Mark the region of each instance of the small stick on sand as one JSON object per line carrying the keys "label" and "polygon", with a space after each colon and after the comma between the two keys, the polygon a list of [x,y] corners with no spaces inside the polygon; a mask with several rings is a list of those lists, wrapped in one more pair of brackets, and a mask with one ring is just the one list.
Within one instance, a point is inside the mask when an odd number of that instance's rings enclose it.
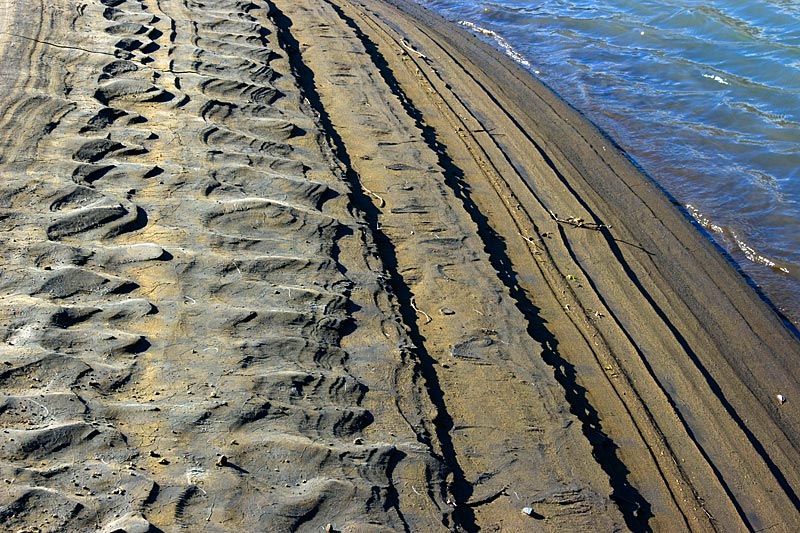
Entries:
{"label": "small stick on sand", "polygon": [[362,188],[365,192],[374,197],[380,201],[379,208],[381,208],[385,207],[386,203],[384,199],[376,193],[367,188],[362,185]]}
{"label": "small stick on sand", "polygon": [[423,59],[427,61],[429,59],[425,55],[416,50],[412,47],[410,45],[405,39],[402,39],[400,43],[403,48],[419,57],[419,58]]}
{"label": "small stick on sand", "polygon": [[416,305],[414,298],[412,298],[410,303],[412,307],[416,312],[420,313],[425,316],[427,320],[426,320],[425,324],[431,323],[432,319],[425,311],[424,311],[418,308]]}
{"label": "small stick on sand", "polygon": [[592,222],[588,222],[583,219],[584,218],[571,216],[566,218],[562,218],[557,215],[553,211],[549,210],[551,217],[557,222],[571,225],[580,228],[585,228],[598,231],[603,228],[611,228],[611,226]]}
{"label": "small stick on sand", "polygon": [[207,514],[206,521],[208,522],[210,521],[213,514],[215,501],[215,498],[214,498],[211,503],[211,504],[208,515]]}
{"label": "small stick on sand", "polygon": [[540,249],[539,245],[534,238],[529,236],[530,235],[525,235],[520,232],[521,233],[518,233],[524,240],[533,246],[536,251],[535,253],[537,253],[541,252],[541,247]]}
{"label": "small stick on sand", "polygon": [[43,409],[45,413],[44,414],[45,417],[49,416],[50,413],[48,408],[44,405],[30,398],[27,399]]}

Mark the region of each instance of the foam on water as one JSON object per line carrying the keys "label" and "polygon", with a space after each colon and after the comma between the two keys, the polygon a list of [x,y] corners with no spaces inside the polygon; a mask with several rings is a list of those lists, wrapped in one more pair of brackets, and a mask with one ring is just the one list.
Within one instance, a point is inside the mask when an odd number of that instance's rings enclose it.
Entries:
{"label": "foam on water", "polygon": [[755,3],[744,0],[605,0],[562,0],[555,2],[504,0],[469,2],[465,0],[419,1],[491,42],[538,77],[612,136],[655,181],[670,193],[791,321],[800,326],[800,61],[800,3],[775,0]]}
{"label": "foam on water", "polygon": [[730,83],[718,75],[714,74],[707,74],[705,73],[701,75],[705,78],[711,79],[723,85],[730,85]]}
{"label": "foam on water", "polygon": [[[470,29],[476,33],[493,38],[499,47],[512,59],[519,64],[527,68],[532,68],[530,62],[521,54],[515,50],[513,46],[508,43],[505,38],[493,31],[479,26],[469,21],[461,20],[459,24]],[[534,70],[533,72],[537,74],[540,72]]]}

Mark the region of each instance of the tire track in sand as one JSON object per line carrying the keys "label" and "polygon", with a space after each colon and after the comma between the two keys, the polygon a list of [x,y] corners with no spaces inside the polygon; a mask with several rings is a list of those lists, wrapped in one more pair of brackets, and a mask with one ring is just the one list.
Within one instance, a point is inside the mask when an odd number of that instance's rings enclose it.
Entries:
{"label": "tire track in sand", "polygon": [[[520,69],[510,66],[473,38],[447,28],[447,24],[410,2],[399,0],[375,6],[360,2],[359,23],[387,34],[405,61],[389,61],[395,72],[407,70],[419,80],[422,107],[430,94],[429,121],[440,112],[448,119],[436,124],[455,158],[462,143],[468,152],[464,165],[485,176],[496,192],[484,193],[481,181],[466,175],[466,189],[502,235],[518,272],[540,271],[543,279],[520,279],[525,300],[540,306],[530,316],[541,316],[556,341],[582,337],[586,343],[570,342],[563,359],[552,359],[569,398],[582,382],[592,396],[571,405],[584,420],[588,438],[624,460],[622,469],[598,455],[598,459],[618,481],[628,476],[653,505],[652,528],[687,519],[692,529],[784,527],[791,531],[798,517],[794,509],[794,413],[777,409],[771,387],[795,389],[797,381],[788,362],[799,346],[731,268],[695,233],[663,196],[603,137]],[[624,447],[597,439],[590,412],[595,408],[604,430]],[[572,228],[564,222],[566,212],[584,221],[583,227]],[[595,233],[587,229],[599,221],[614,226]],[[643,439],[643,447],[630,444],[636,434]],[[627,523],[635,525],[642,513],[637,511]],[[498,198],[508,213],[497,214]],[[636,510],[625,498],[619,505]],[[774,498],[774,506],[757,503]],[[730,340],[741,337],[741,347]]]}
{"label": "tire track in sand", "polygon": [[[397,529],[411,529],[396,502],[395,470],[422,492],[441,466],[416,446],[414,434],[391,420],[400,416],[385,400],[398,393],[381,376],[401,372],[400,348],[408,342],[381,287],[382,269],[372,256],[370,235],[348,205],[347,193],[278,46],[266,3],[94,0],[76,7],[65,1],[42,7],[41,31],[60,46],[30,45],[30,78],[4,101],[8,122],[35,139],[27,145],[5,136],[0,225],[11,240],[0,283],[0,317],[5,325],[0,420],[6,437],[0,449],[0,469],[7,482],[0,499],[0,518],[11,528],[37,522],[45,531],[195,528],[283,531],[380,522]],[[378,338],[367,328],[341,348],[343,334],[353,331],[354,309],[383,317]],[[439,523],[441,510],[420,511],[416,524]],[[56,66],[44,74],[32,67],[39,62]],[[423,417],[424,404],[405,416]]]}

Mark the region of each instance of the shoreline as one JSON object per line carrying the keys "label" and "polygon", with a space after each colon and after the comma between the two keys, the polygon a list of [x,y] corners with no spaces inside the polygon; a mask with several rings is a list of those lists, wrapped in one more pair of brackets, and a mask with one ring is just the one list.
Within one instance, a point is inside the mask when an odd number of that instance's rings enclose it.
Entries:
{"label": "shoreline", "polygon": [[66,0],[39,5],[40,19],[5,0],[0,138],[0,219],[9,253],[0,265],[0,314],[4,323],[0,463],[0,519],[15,530],[36,524],[41,531],[156,531],[188,526],[217,531],[364,531],[595,530],[792,531],[800,527],[800,417],[792,405],[800,395],[800,342],[723,255],[606,136],[503,53],[413,2],[340,0],[312,2],[222,0],[203,6],[175,1],[102,0],[79,7]]}
{"label": "shoreline", "polygon": [[[660,185],[672,199],[679,198],[687,213],[710,239],[718,245],[745,277],[758,286],[764,298],[770,301],[774,307],[796,330],[800,316],[795,304],[798,285],[793,262],[785,255],[787,242],[783,241],[783,247],[765,237],[765,233],[772,233],[779,241],[782,227],[773,227],[771,232],[757,220],[752,221],[761,231],[752,228],[748,231],[729,217],[736,217],[736,213],[713,207],[713,200],[701,191],[687,192],[685,188],[703,187],[705,166],[692,165],[690,170],[698,175],[687,182],[661,166],[672,167],[682,159],[678,152],[668,156],[658,152],[670,151],[667,140],[654,138],[670,133],[658,125],[648,134],[648,124],[635,116],[623,99],[615,99],[603,105],[603,96],[595,95],[593,104],[570,89],[570,69],[563,70],[543,56],[559,51],[566,53],[558,44],[548,43],[540,50],[528,50],[532,57],[537,57],[542,64],[534,69],[526,58],[518,55],[516,48],[526,50],[524,34],[513,23],[506,29],[517,38],[513,46],[505,40],[509,34],[497,35],[490,29],[471,25],[475,22],[500,30],[506,23],[496,26],[476,12],[460,13],[446,2],[433,8],[446,18],[471,29],[482,39],[493,43],[547,86],[615,140],[622,141],[624,137],[633,137],[621,142],[622,149],[630,154],[635,164]],[[580,84],[591,92],[591,80],[584,78]],[[657,145],[662,149],[648,148],[648,136]],[[614,109],[616,119],[608,115],[609,109],[603,110],[604,105]],[[713,148],[707,147],[706,157],[713,157]],[[541,31],[533,31],[539,39],[543,38]],[[541,75],[539,69],[550,74]],[[680,136],[671,140],[680,142]],[[465,17],[473,21],[460,20]],[[502,6],[495,6],[502,12]],[[558,21],[551,21],[558,27]]]}

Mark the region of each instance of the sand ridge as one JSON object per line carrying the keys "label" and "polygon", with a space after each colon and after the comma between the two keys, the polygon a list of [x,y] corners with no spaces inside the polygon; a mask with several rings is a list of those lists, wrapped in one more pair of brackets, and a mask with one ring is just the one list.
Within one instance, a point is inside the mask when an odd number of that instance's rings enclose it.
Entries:
{"label": "sand ridge", "polygon": [[790,400],[800,396],[793,362],[800,354],[798,341],[724,259],[608,139],[500,53],[412,2],[191,0],[61,0],[25,7],[1,2],[0,224],[6,249],[0,268],[0,316],[3,323],[0,524],[9,531],[399,531],[794,530],[798,524],[798,420]]}

